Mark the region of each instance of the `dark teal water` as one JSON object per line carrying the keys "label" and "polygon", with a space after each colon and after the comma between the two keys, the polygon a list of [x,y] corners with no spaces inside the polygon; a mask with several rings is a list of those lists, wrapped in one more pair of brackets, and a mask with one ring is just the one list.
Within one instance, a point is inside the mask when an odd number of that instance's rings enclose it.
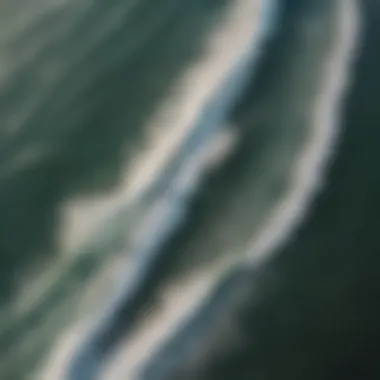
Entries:
{"label": "dark teal water", "polygon": [[[218,30],[228,30],[227,18],[240,8],[252,11],[252,3],[202,0],[108,1],[25,2],[21,1],[0,4],[0,124],[0,248],[1,254],[0,379],[181,379],[376,378],[377,326],[379,292],[377,223],[379,179],[376,168],[378,146],[376,92],[380,83],[377,52],[379,7],[375,1],[359,0],[362,31],[358,39],[356,21],[359,13],[350,1],[273,1],[260,18],[243,12],[224,38],[205,44]],[[124,178],[133,177],[138,154],[147,155],[155,176],[130,197]],[[150,131],[167,140],[184,126],[184,116],[195,114],[175,151],[168,146],[154,153]],[[211,145],[226,135],[235,139],[225,159],[210,166]],[[182,85],[181,78],[189,67],[198,67],[197,76]],[[168,103],[172,113],[162,123],[157,112]],[[185,94],[198,100],[181,109]],[[164,149],[170,156],[167,165],[159,163]]]}

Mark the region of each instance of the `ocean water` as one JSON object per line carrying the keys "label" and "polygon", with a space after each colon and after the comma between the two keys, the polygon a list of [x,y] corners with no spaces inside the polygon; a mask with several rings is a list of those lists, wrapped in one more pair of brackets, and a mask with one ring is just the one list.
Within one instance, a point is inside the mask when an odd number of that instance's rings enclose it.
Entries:
{"label": "ocean water", "polygon": [[[379,293],[376,227],[379,181],[376,168],[378,144],[376,94],[380,81],[376,71],[379,7],[375,1],[335,0],[191,0],[60,0],[2,0],[0,7],[0,248],[1,254],[0,379],[63,380],[260,379],[296,378],[329,379],[376,374],[371,357],[378,351],[377,301]],[[363,361],[369,374],[362,374]]]}

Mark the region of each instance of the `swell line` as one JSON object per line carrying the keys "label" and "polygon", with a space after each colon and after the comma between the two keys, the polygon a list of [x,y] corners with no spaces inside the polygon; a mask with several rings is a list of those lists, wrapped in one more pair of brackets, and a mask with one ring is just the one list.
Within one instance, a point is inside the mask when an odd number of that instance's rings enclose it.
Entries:
{"label": "swell line", "polygon": [[341,131],[341,113],[345,100],[347,91],[351,83],[351,70],[356,59],[359,45],[361,26],[360,10],[356,0],[338,0],[336,13],[338,11],[337,35],[335,39],[335,47],[332,51],[331,57],[325,64],[325,75],[311,119],[312,119],[312,133],[309,141],[301,153],[294,168],[292,187],[284,200],[274,212],[268,225],[257,240],[251,242],[245,259],[251,264],[257,265],[264,261],[269,260],[272,252],[285,243],[305,217],[312,202],[317,194],[324,186],[324,177],[330,161],[333,158],[336,146],[339,145],[339,138]]}
{"label": "swell line", "polygon": [[157,218],[152,220],[149,227],[144,235],[149,237],[140,242],[134,250],[138,261],[136,265],[131,267],[125,275],[125,282],[113,301],[109,305],[106,313],[99,325],[90,335],[89,339],[74,357],[71,367],[67,375],[69,379],[95,379],[99,377],[102,365],[105,359],[105,352],[99,353],[98,346],[112,330],[115,322],[127,305],[132,303],[138,291],[147,280],[147,275],[152,265],[157,265],[157,259],[156,254],[159,250],[161,244],[179,225],[186,212],[187,201],[196,190],[196,185],[203,172],[203,158],[208,146],[223,127],[223,123],[239,94],[243,91],[247,77],[252,74],[252,64],[257,59],[258,49],[263,42],[273,26],[272,15],[275,7],[267,1],[261,12],[259,31],[254,32],[250,42],[237,64],[228,75],[227,80],[217,89],[215,97],[204,107],[199,119],[186,139],[183,147],[179,149],[175,163],[175,169],[168,186],[156,212]]}

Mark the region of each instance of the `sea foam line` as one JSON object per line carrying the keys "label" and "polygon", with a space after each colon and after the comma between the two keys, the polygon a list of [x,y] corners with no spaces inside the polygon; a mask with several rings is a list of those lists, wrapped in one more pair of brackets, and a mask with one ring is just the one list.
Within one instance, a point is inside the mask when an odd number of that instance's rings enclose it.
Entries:
{"label": "sea foam line", "polygon": [[[194,172],[196,172],[199,164],[197,158],[195,161],[190,163],[186,165],[185,172],[190,173],[184,177],[178,182],[174,181],[173,189],[175,193],[180,192],[176,194],[177,200],[169,197],[167,199],[167,205],[162,208],[167,209],[162,212],[166,213],[167,220],[171,220],[170,224],[175,225],[177,220],[176,216],[171,218],[168,214],[172,213],[175,208],[179,209],[184,207],[187,199],[193,190],[189,188],[195,185],[193,181],[198,174]],[[223,106],[229,107],[228,103],[232,102],[237,94],[235,91],[239,86],[235,85],[239,83],[243,85],[245,81],[245,76],[239,78],[241,71],[242,67],[240,67],[235,77],[236,81],[229,90],[233,89],[234,93],[231,98],[231,91],[227,95],[227,99],[222,96],[217,97],[217,102],[219,102],[219,107],[225,108]],[[248,15],[255,15],[252,11],[255,7],[254,3],[245,0],[243,9],[238,10],[243,12],[239,16],[239,20],[241,23],[241,18],[243,15],[248,22],[247,12],[244,16],[244,8],[245,8],[246,13],[248,9]],[[263,23],[265,27],[260,26],[258,40],[261,40],[267,32],[267,28],[269,24],[267,21],[268,15],[264,11],[263,18]],[[157,233],[156,231],[156,246],[160,235],[164,238],[170,231],[172,227],[167,227]],[[223,116],[215,115],[212,121],[215,125],[223,122]],[[203,150],[202,145],[199,147],[196,143],[195,148],[195,152],[198,152],[198,157],[203,156]],[[250,35],[248,41],[244,47],[244,44],[242,48],[247,54],[246,48],[252,40],[252,35]],[[115,306],[111,305],[110,310],[111,310],[120,302],[119,295],[115,301]],[[256,30],[254,27],[254,23],[252,23],[252,16],[250,22],[250,23],[255,32],[253,37],[256,38]],[[194,154],[194,152],[188,152],[184,157],[190,157],[191,153]],[[243,2],[244,1],[240,1],[236,7],[242,6]],[[222,111],[224,116],[226,114],[226,110],[220,109],[220,113]],[[141,268],[145,266],[144,261],[148,259],[142,260]],[[191,180],[190,182],[187,176],[192,176]],[[165,215],[162,215],[160,219],[164,218],[165,220]],[[133,279],[129,284],[131,286],[133,283]],[[253,8],[249,13],[249,7]],[[151,228],[156,230],[157,226]],[[222,79],[219,78],[216,84]],[[183,168],[177,172],[182,172]],[[126,295],[120,295],[124,298]],[[182,185],[178,188],[179,183]],[[217,109],[213,111],[217,113]],[[216,65],[220,62],[215,62]],[[172,190],[170,195],[173,195]],[[149,247],[144,249],[149,250]],[[132,276],[137,278],[139,276]],[[257,46],[253,49],[256,50]],[[173,205],[174,202],[177,205]],[[174,214],[177,212],[179,211],[175,211]],[[244,25],[247,27],[247,24]],[[195,164],[194,162],[198,162]],[[83,335],[83,333],[79,335]]]}
{"label": "sea foam line", "polygon": [[[121,220],[121,214],[127,214],[139,207],[155,188],[161,186],[163,181],[161,178],[179,150],[185,151],[184,147],[188,138],[195,134],[193,130],[201,113],[204,101],[210,102],[220,83],[236,62],[240,51],[244,49],[250,37],[249,31],[252,26],[248,23],[239,24],[243,11],[236,6],[228,18],[214,27],[205,42],[205,56],[189,68],[185,72],[176,85],[179,90],[174,92],[148,123],[147,129],[151,131],[151,136],[147,138],[151,141],[150,148],[139,156],[125,175],[118,187],[104,196],[91,196],[68,199],[62,210],[62,225],[60,232],[62,259],[41,275],[36,283],[29,287],[18,304],[21,315],[46,296],[46,286],[54,287],[54,281],[71,266],[88,242],[97,239],[107,225],[112,225],[116,215]],[[109,229],[107,240],[120,239],[120,236],[111,236],[118,233],[118,228]],[[253,1],[247,11],[253,18],[257,11],[257,1]],[[225,45],[219,43],[224,41]]]}
{"label": "sea foam line", "polygon": [[[84,372],[83,365],[85,361],[93,361],[87,354],[93,355],[93,342],[101,340],[100,336],[105,336],[114,322],[115,315],[121,312],[117,310],[131,300],[146,281],[152,265],[157,265],[157,255],[160,251],[160,246],[175,230],[184,219],[187,209],[187,202],[196,189],[204,168],[204,157],[207,148],[214,138],[216,134],[224,125],[223,123],[229,114],[237,97],[247,83],[248,77],[252,75],[252,65],[257,57],[258,49],[268,32],[268,21],[265,16],[259,23],[258,29],[254,28],[249,43],[243,49],[243,54],[239,57],[238,61],[216,92],[216,97],[203,107],[203,111],[193,130],[185,140],[185,144],[175,157],[173,161],[177,167],[172,176],[163,198],[159,201],[145,233],[134,251],[137,260],[136,265],[130,267],[125,275],[125,282],[121,291],[111,305],[107,309],[107,314],[104,319],[91,337],[90,342],[85,345],[85,349],[79,356],[70,378],[94,378],[94,373],[99,371],[98,366],[89,365],[90,374]],[[242,8],[243,2],[238,5]]]}
{"label": "sea foam line", "polygon": [[[294,173],[294,182],[289,194],[274,214],[272,222],[263,232],[263,236],[257,240],[252,241],[247,254],[242,261],[245,267],[247,262],[251,265],[257,266],[264,260],[270,259],[274,249],[283,243],[300,223],[316,193],[323,184],[323,176],[336,144],[339,130],[340,112],[343,103],[345,91],[350,82],[350,70],[356,56],[356,51],[360,34],[360,20],[356,1],[347,2],[343,0],[338,0],[337,7],[337,31],[334,45],[335,49],[329,48],[331,56],[326,63],[322,89],[317,95],[317,99],[312,118],[312,132],[309,142],[301,154],[302,158],[295,166]],[[176,340],[176,331],[187,326],[187,322],[191,322],[196,313],[190,311],[178,324],[177,328],[172,337]],[[166,344],[159,348],[158,355],[150,358],[160,360],[161,347],[164,351],[163,360],[166,360],[165,353]],[[227,262],[217,274],[224,273],[228,266]],[[204,302],[201,302],[192,308],[197,312]],[[217,284],[216,280],[209,288],[213,289]],[[178,319],[174,319],[177,326]],[[171,340],[169,336],[169,346]]]}
{"label": "sea foam line", "polygon": [[360,10],[356,0],[337,0],[337,35],[335,39],[335,47],[332,51],[332,56],[325,64],[325,74],[312,116],[312,133],[309,141],[298,159],[293,172],[293,183],[288,194],[275,211],[269,223],[258,238],[251,241],[245,260],[254,265],[271,258],[271,254],[289,238],[305,217],[315,197],[324,185],[326,170],[335,152],[335,148],[339,143],[342,109],[344,105],[345,95],[351,84],[351,70],[356,59],[359,46],[361,23]]}

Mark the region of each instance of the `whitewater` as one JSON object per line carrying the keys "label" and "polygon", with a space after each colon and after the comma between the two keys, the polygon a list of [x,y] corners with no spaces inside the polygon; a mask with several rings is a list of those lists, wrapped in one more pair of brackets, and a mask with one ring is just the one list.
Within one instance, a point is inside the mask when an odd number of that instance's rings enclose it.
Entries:
{"label": "whitewater", "polygon": [[[275,250],[291,238],[307,214],[315,197],[324,189],[325,173],[339,146],[341,109],[351,82],[351,72],[360,35],[360,12],[355,0],[338,0],[321,4],[321,10],[310,9],[296,25],[299,34],[278,34],[282,9],[280,1],[239,0],[211,12],[209,24],[196,6],[180,1],[163,1],[157,12],[149,13],[149,3],[133,1],[117,2],[106,11],[92,1],[38,1],[31,8],[22,0],[0,6],[6,32],[0,39],[0,50],[8,58],[0,66],[0,84],[5,88],[12,85],[31,68],[36,86],[27,87],[20,100],[18,109],[5,105],[2,116],[0,180],[4,181],[55,158],[67,139],[67,145],[87,116],[109,98],[106,90],[97,99],[83,100],[82,92],[104,72],[113,71],[124,60],[131,63],[153,36],[165,40],[164,30],[192,11],[208,26],[199,29],[197,52],[164,75],[165,58],[153,60],[146,82],[155,82],[154,69],[169,83],[153,93],[143,117],[126,120],[134,105],[122,111],[119,123],[143,130],[142,136],[132,134],[120,153],[122,163],[118,182],[104,191],[93,190],[76,192],[70,190],[59,208],[59,222],[56,227],[56,254],[40,274],[38,265],[35,273],[20,281],[14,300],[0,313],[1,345],[14,338],[16,348],[0,357],[0,377],[13,376],[23,362],[32,379],[103,380],[164,378],[175,371],[177,358],[191,367],[206,348],[205,339],[213,341],[217,328],[206,331],[197,327],[197,318],[205,309],[227,274],[242,267],[256,269],[271,261]],[[273,35],[285,46],[280,60],[267,54]],[[46,109],[52,110],[57,128],[55,134],[48,132],[49,118]],[[96,26],[93,33],[79,33],[83,21]],[[55,40],[65,47],[61,60],[55,56]],[[261,62],[266,58],[273,68],[267,79]],[[259,95],[240,106],[257,86]],[[48,36],[46,19],[57,25]],[[106,51],[96,60],[91,58],[97,49]],[[137,75],[135,90],[146,84]],[[139,99],[139,93],[129,94],[126,87],[123,94]],[[22,39],[31,30],[29,45]],[[168,45],[165,55],[174,61]],[[70,43],[77,34],[78,38],[71,51]],[[236,169],[241,161],[242,156],[245,169]],[[206,201],[197,206],[199,196]],[[119,40],[119,49],[111,44]],[[225,313],[233,313],[226,304]]]}

